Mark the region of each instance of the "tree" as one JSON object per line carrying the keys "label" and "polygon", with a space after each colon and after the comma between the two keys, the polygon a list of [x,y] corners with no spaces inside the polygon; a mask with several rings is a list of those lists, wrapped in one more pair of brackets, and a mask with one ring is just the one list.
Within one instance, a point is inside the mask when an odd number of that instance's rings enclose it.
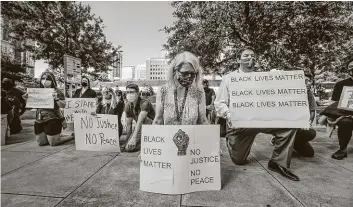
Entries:
{"label": "tree", "polygon": [[176,9],[173,14],[177,19],[172,26],[167,26],[162,30],[169,35],[167,42],[163,47],[168,50],[170,59],[181,51],[187,50],[199,56],[201,65],[205,68],[206,73],[225,73],[229,70],[233,70],[236,66],[237,52],[240,47],[247,45],[254,47],[258,54],[259,58],[260,69],[267,70],[274,68],[307,68],[314,76],[314,71],[326,67],[332,67],[336,70],[342,69],[343,60],[345,56],[352,55],[353,47],[353,2],[347,2],[230,2],[212,1],[210,2],[173,2],[172,6]]}
{"label": "tree", "polygon": [[34,51],[35,59],[44,59],[54,69],[60,72],[63,67],[63,57],[65,53],[81,59],[84,73],[89,68],[93,68],[95,72],[108,71],[108,67],[112,65],[118,58],[117,54],[120,47],[114,48],[112,43],[107,41],[103,31],[104,26],[101,18],[91,14],[91,8],[80,3],[70,2],[62,2],[58,1],[52,2],[31,1],[31,2],[1,2],[2,15],[9,19],[13,20],[10,29],[15,35],[14,40],[25,40],[29,39],[38,43],[34,46],[28,45],[24,46],[24,50]]}

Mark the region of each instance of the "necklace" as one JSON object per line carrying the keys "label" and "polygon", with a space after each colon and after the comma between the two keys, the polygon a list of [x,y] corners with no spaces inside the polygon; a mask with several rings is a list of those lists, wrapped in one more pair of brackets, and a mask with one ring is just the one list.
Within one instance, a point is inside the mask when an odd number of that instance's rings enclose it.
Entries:
{"label": "necklace", "polygon": [[186,103],[187,94],[189,89],[187,86],[186,88],[183,101],[182,103],[182,107],[180,113],[179,111],[178,102],[177,93],[177,89],[174,89],[174,95],[175,107],[175,111],[177,116],[177,120],[179,124],[181,124],[181,120],[185,106],[185,101]]}

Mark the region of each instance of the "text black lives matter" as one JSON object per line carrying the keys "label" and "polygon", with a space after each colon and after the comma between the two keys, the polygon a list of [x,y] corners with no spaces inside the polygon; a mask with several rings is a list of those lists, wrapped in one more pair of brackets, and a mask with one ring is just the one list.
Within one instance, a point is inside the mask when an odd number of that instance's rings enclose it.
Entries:
{"label": "text black lives matter", "polygon": [[[145,167],[159,168],[162,169],[171,169],[172,165],[170,162],[156,161],[143,160],[143,163]],[[142,140],[146,143],[165,143],[165,137],[161,136],[144,136]],[[162,156],[162,149],[158,148],[154,148],[144,147],[142,149],[142,153],[146,155],[149,155]]]}

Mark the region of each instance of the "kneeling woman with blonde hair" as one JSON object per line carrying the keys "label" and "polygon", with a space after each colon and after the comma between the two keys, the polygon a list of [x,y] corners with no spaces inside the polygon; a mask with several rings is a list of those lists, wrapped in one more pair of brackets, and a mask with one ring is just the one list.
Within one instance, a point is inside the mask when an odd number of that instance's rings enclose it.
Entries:
{"label": "kneeling woman with blonde hair", "polygon": [[156,115],[153,124],[164,125],[190,125],[207,124],[209,123],[206,116],[206,103],[204,90],[202,84],[202,70],[199,64],[198,58],[193,54],[189,52],[182,52],[175,57],[171,64],[168,72],[167,83],[159,88],[156,99]]}

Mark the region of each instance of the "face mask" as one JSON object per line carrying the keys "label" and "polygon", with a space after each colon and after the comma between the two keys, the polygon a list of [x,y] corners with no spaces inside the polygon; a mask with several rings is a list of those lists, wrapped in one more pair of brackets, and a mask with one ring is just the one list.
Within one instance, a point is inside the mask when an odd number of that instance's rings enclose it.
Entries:
{"label": "face mask", "polygon": [[48,80],[43,80],[41,81],[42,85],[46,88],[48,88],[52,85],[52,81]]}
{"label": "face mask", "polygon": [[253,58],[252,57],[249,61],[248,66],[249,68],[253,68],[255,65],[255,59]]}
{"label": "face mask", "polygon": [[82,87],[87,87],[88,85],[88,83],[84,82],[82,82]]}
{"label": "face mask", "polygon": [[127,94],[127,98],[128,102],[132,103],[133,102],[134,102],[136,98],[135,94]]}
{"label": "face mask", "polygon": [[253,58],[245,58],[247,59],[242,59],[242,64],[248,67],[249,68],[253,68],[255,65],[255,59]]}
{"label": "face mask", "polygon": [[187,77],[179,76],[178,77],[177,79],[181,86],[182,85],[184,87],[188,87],[193,83],[194,77],[189,77],[191,76]]}

